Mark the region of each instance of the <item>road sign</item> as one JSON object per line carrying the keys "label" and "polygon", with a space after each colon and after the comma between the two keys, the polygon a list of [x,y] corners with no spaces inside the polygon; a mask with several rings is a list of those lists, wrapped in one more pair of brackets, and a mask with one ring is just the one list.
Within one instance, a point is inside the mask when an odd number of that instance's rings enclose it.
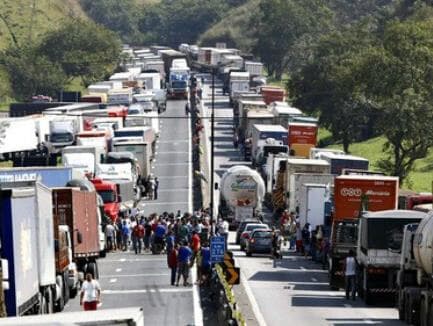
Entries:
{"label": "road sign", "polygon": [[226,269],[225,270],[225,277],[228,284],[232,285],[239,284],[240,282],[240,268],[235,267],[231,267]]}
{"label": "road sign", "polygon": [[213,238],[212,236],[210,243],[210,247],[211,263],[219,263],[224,261],[224,256],[226,248],[225,247],[225,237],[221,236],[214,236]]}

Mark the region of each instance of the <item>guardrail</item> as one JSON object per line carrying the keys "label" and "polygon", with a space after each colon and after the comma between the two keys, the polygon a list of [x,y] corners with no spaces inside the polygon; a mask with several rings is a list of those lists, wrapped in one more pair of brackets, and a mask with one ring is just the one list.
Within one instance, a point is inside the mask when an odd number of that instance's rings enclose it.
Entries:
{"label": "guardrail", "polygon": [[215,265],[215,266],[211,283],[212,292],[215,294],[214,297],[218,304],[218,323],[222,325],[233,325],[246,326],[246,322],[241,313],[238,309],[235,297],[233,293],[231,285],[227,283],[223,269],[219,264]]}

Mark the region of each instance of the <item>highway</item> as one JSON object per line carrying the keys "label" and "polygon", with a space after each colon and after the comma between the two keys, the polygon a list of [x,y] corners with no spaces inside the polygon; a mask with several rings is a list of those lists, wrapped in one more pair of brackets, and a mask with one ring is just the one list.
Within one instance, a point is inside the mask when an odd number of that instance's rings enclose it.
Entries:
{"label": "highway", "polygon": [[[131,251],[123,252],[109,253],[105,259],[99,260],[100,283],[102,290],[102,309],[143,306],[146,325],[201,325],[201,311],[199,307],[198,292],[196,287],[174,287],[170,285],[169,272],[165,255],[153,255],[147,252],[137,256]],[[158,199],[139,203],[146,215],[154,212],[161,213],[165,211],[170,212],[175,212],[180,209],[183,213],[191,209],[190,164],[189,154],[190,150],[190,134],[188,121],[185,117],[185,101],[167,101],[167,111],[161,114],[160,124],[161,130],[156,149],[156,158],[153,163],[153,174],[159,178],[160,182]],[[79,301],[76,297],[67,304],[65,311],[78,311],[82,309],[79,305]],[[164,116],[170,118],[164,120]],[[172,119],[178,117],[183,119]]]}
{"label": "highway", "polygon": [[[286,251],[282,260],[275,262],[266,255],[259,255],[247,258],[235,243],[235,232],[230,232],[229,249],[233,251],[236,263],[241,269],[241,285],[234,287],[235,295],[249,325],[264,325],[275,326],[292,324],[305,326],[330,325],[406,325],[398,320],[397,310],[393,308],[366,306],[359,298],[355,301],[346,300],[343,291],[333,291],[329,290],[327,271],[322,269],[321,265],[305,258]],[[216,90],[215,118],[215,179],[218,180],[227,169],[236,164],[250,165],[249,162],[243,162],[238,150],[233,147],[232,132],[233,115],[227,96],[223,96],[219,86]],[[211,116],[211,90],[208,79],[205,91],[203,116]],[[210,124],[206,123],[207,135],[210,135]],[[264,217],[269,222],[269,214]],[[214,198],[218,199],[218,193]]]}

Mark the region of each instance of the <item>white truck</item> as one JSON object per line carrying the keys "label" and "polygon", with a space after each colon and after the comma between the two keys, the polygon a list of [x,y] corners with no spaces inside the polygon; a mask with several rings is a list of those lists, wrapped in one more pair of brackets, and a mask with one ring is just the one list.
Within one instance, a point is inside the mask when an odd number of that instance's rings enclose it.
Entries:
{"label": "white truck", "polygon": [[0,154],[8,154],[31,151],[36,149],[39,142],[36,132],[35,121],[31,118],[25,117],[23,118],[6,118],[0,120]]}
{"label": "white truck", "polygon": [[128,105],[132,103],[132,100],[133,92],[132,88],[123,88],[119,89],[113,89],[108,92],[108,104],[113,104]]}
{"label": "white truck", "polygon": [[[323,223],[324,211],[324,199],[331,190],[334,182],[334,176],[330,174],[304,173],[295,173],[290,175],[290,181],[289,203],[288,207],[290,211],[299,211],[299,216],[303,225],[307,222],[311,223],[311,218],[309,221],[309,215],[317,216]],[[322,198],[322,200],[318,199],[314,200],[315,197]],[[321,208],[317,208],[316,205],[321,205]],[[317,211],[321,212],[320,214],[316,214]]]}
{"label": "white truck", "polygon": [[252,128],[252,146],[251,155],[253,166],[261,167],[264,163],[265,165],[269,153],[287,153],[288,151],[287,141],[288,137],[288,133],[287,129],[279,125],[254,124]]}
{"label": "white truck", "polygon": [[78,121],[76,117],[60,117],[50,121],[50,133],[48,142],[48,146],[51,153],[56,153],[60,152],[62,148],[73,145],[75,142],[75,137],[79,130]]}
{"label": "white truck", "polygon": [[236,226],[245,218],[251,218],[261,213],[262,202],[265,194],[265,189],[263,180],[257,171],[245,166],[237,165],[228,169],[221,179],[220,186],[221,191],[219,211],[223,217],[229,221],[232,226]]}
{"label": "white truck", "polygon": [[75,168],[80,171],[86,175],[94,175],[97,164],[101,162],[101,158],[103,158],[105,154],[104,147],[86,146],[69,146],[62,149],[62,162],[65,167],[70,167]]}
{"label": "white truck", "polygon": [[160,130],[159,117],[158,112],[154,111],[148,111],[138,115],[130,115],[125,118],[124,126],[127,127],[138,127],[151,126],[153,129],[156,136],[159,136]]}
{"label": "white truck", "polygon": [[240,94],[248,92],[250,89],[250,73],[248,72],[237,72],[234,71],[230,72],[229,82],[230,94],[230,104],[236,104]]}
{"label": "white truck", "polygon": [[300,110],[296,108],[292,107],[286,102],[281,102],[275,101],[277,102],[273,102],[269,105],[270,109],[274,116],[274,123],[282,126],[286,128],[288,127],[288,123],[292,121],[294,117],[298,117],[303,116],[303,112]]}
{"label": "white truck", "polygon": [[146,143],[142,141],[138,140],[130,139],[132,140],[126,140],[122,142],[115,143],[113,146],[113,152],[128,152],[133,153],[138,162],[140,169],[140,174],[141,178],[149,176],[151,172],[150,165],[152,154],[151,144]]}
{"label": "white truck", "polygon": [[147,90],[157,90],[161,89],[161,77],[160,73],[141,73],[140,75],[136,77],[136,80],[141,81],[143,85],[143,87]]}

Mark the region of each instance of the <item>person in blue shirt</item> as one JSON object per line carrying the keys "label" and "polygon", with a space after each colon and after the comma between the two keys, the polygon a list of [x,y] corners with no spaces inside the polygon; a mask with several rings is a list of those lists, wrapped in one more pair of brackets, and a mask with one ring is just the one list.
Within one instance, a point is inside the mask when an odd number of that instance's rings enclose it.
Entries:
{"label": "person in blue shirt", "polygon": [[121,235],[122,233],[122,250],[125,251],[127,250],[129,237],[130,233],[130,229],[126,221],[124,220],[122,224]]}
{"label": "person in blue shirt", "polygon": [[192,255],[192,251],[189,247],[187,242],[183,242],[181,247],[179,248],[178,255],[178,272],[176,286],[179,286],[180,276],[182,275],[183,279],[184,283],[183,281],[184,286],[188,286],[189,285],[188,281],[189,275],[190,260]]}

